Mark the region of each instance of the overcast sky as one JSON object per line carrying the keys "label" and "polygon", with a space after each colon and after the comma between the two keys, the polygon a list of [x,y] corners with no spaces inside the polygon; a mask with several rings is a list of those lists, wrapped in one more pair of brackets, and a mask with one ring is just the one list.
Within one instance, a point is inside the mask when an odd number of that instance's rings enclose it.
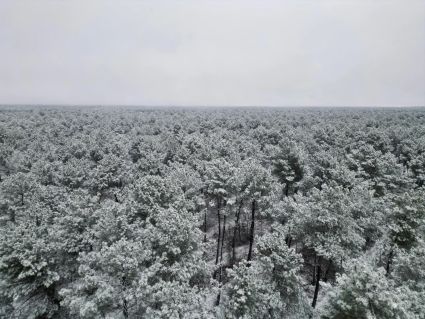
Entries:
{"label": "overcast sky", "polygon": [[150,1],[66,0],[0,0],[0,104],[181,105],[269,105],[273,106],[368,105],[395,106],[400,105],[425,106],[425,0],[226,0],[205,1],[201,0]]}

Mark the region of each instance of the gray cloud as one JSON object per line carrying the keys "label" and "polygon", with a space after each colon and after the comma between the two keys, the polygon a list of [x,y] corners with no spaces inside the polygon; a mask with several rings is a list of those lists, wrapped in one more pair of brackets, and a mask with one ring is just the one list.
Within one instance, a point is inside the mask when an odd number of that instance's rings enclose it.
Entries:
{"label": "gray cloud", "polygon": [[425,105],[425,1],[419,0],[347,0],[217,1],[119,1],[97,0],[79,1],[27,0],[0,0],[0,103],[75,104],[200,105]]}

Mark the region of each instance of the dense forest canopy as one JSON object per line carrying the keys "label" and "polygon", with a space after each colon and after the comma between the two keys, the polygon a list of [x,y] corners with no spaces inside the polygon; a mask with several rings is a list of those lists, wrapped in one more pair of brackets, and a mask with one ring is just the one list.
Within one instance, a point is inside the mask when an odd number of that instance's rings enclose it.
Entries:
{"label": "dense forest canopy", "polygon": [[8,108],[0,112],[0,318],[220,318],[425,319],[425,108],[365,109],[130,109],[125,110],[32,108],[15,110]]}

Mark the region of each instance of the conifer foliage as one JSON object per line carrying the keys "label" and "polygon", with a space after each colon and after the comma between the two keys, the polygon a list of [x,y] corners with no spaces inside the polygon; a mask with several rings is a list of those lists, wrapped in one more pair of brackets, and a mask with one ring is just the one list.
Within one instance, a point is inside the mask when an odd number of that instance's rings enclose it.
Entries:
{"label": "conifer foliage", "polygon": [[425,111],[421,109],[202,109],[197,110],[177,109],[54,109],[21,108],[14,111],[0,109],[0,318],[29,319],[108,318],[190,318],[389,319],[425,319],[425,280]]}

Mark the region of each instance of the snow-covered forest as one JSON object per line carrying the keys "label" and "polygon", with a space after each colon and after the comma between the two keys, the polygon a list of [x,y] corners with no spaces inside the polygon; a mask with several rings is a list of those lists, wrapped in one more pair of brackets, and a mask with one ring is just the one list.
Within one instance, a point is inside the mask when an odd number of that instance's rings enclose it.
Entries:
{"label": "snow-covered forest", "polygon": [[35,109],[0,110],[0,318],[221,318],[424,319],[425,312],[425,108],[366,109],[357,108],[337,109],[122,109]]}

